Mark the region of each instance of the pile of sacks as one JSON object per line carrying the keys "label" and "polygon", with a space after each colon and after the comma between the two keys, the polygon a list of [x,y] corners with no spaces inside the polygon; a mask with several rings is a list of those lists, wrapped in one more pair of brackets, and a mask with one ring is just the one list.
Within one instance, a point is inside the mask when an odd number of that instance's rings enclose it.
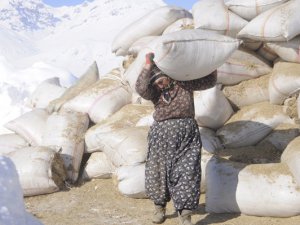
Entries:
{"label": "pile of sacks", "polygon": [[194,5],[191,13],[181,8],[169,6],[158,8],[122,30],[113,42],[112,48],[113,52],[124,57],[123,65],[100,77],[96,63],[92,64],[76,83],[68,89],[61,87],[57,78],[46,80],[38,86],[27,103],[33,110],[4,125],[14,133],[0,135],[0,153],[10,158],[16,165],[24,195],[29,196],[54,192],[60,190],[67,183],[75,183],[79,180],[88,180],[96,178],[112,178],[118,189],[125,196],[136,198],[146,198],[144,183],[145,160],[147,153],[147,134],[152,122],[153,104],[140,98],[135,91],[135,82],[143,67],[146,52],[154,52],[157,66],[175,80],[190,80],[203,77],[217,69],[218,73],[218,85],[210,89],[195,92],[195,117],[199,125],[203,144],[201,161],[202,171],[201,191],[206,193],[206,210],[211,213],[236,212],[252,215],[286,217],[300,214],[300,170],[298,160],[300,160],[299,121],[300,99],[298,95],[300,72],[299,55],[300,16],[299,12],[300,0],[263,0],[227,1],[225,5],[223,0],[201,0]]}

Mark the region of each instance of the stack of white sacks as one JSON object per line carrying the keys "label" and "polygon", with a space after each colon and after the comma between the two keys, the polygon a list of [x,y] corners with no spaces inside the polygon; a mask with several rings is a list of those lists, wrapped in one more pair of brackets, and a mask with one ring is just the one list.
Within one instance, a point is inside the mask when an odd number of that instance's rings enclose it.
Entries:
{"label": "stack of white sacks", "polygon": [[[230,212],[261,216],[287,217],[300,214],[300,159],[299,122],[300,99],[297,92],[300,87],[300,37],[300,0],[232,0],[225,3],[221,0],[201,0],[194,5],[191,13],[181,8],[169,6],[158,8],[122,30],[113,42],[112,49],[117,56],[124,56],[124,64],[103,76],[99,76],[97,66],[94,62],[76,84],[67,89],[61,86],[56,78],[44,81],[31,96],[27,103],[33,110],[4,125],[14,133],[0,135],[0,153],[12,159],[16,166],[25,196],[49,193],[60,190],[66,183],[75,183],[79,180],[112,178],[118,189],[125,196],[136,198],[146,198],[144,183],[145,160],[147,155],[147,134],[152,122],[153,104],[142,99],[135,93],[135,82],[145,62],[145,53],[155,52],[154,60],[158,67],[175,80],[191,80],[203,77],[217,69],[218,73],[218,85],[211,89],[195,92],[195,101],[196,119],[199,125],[203,142],[202,155],[202,180],[201,191],[206,193],[206,208],[208,212],[217,213]],[[82,160],[85,155],[89,160]]]}

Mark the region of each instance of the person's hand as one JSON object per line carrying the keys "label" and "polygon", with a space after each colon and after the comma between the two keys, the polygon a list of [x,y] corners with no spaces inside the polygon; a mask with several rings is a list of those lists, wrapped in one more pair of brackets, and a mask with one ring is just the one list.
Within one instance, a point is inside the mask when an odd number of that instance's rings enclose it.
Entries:
{"label": "person's hand", "polygon": [[153,58],[154,60],[154,53],[150,52],[151,53],[147,53],[146,56],[146,64],[149,65],[153,65],[154,63]]}

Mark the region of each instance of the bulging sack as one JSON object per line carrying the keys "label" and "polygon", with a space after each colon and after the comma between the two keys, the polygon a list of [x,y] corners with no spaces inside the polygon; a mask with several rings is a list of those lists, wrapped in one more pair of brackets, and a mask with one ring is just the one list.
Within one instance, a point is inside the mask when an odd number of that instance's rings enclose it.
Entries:
{"label": "bulging sack", "polygon": [[128,54],[128,50],[134,42],[142,37],[148,36],[152,36],[161,35],[166,28],[171,24],[177,20],[183,18],[187,17],[191,17],[191,14],[186,10],[182,8],[173,6],[164,6],[153,10],[141,18],[137,20],[123,29],[121,31],[114,39],[112,45],[112,52],[119,56],[124,56]]}
{"label": "bulging sack", "polygon": [[25,147],[29,147],[30,145],[26,140],[19,135],[14,133],[10,133],[12,134],[4,134],[0,135],[0,155],[5,155],[9,153]]}
{"label": "bulging sack", "polygon": [[232,11],[243,18],[249,21],[253,19],[260,14],[268,10],[284,3],[288,1],[289,0],[230,0],[225,3],[231,11]]}
{"label": "bulging sack", "polygon": [[299,204],[300,198],[300,191],[291,172],[285,163],[274,163],[249,165],[240,163],[236,163],[222,159],[212,158],[208,163],[206,170],[207,189],[206,194],[206,211],[209,213],[242,213],[248,215],[259,216],[282,217],[290,217],[300,214],[300,208]]}
{"label": "bulging sack", "polygon": [[287,98],[296,93],[297,93],[300,88],[300,64],[294,63],[283,62],[279,62],[275,64],[272,74],[269,81],[269,92],[270,102],[273,104],[283,104],[283,103]]}
{"label": "bulging sack", "polygon": [[56,150],[60,153],[67,171],[68,181],[73,183],[77,180],[84,150],[84,135],[88,127],[89,123],[88,115],[76,112],[60,111],[61,112],[51,114],[48,119],[46,124],[45,129],[42,145],[50,147]]}
{"label": "bulging sack", "polygon": [[300,63],[300,50],[299,52],[300,46],[300,36],[298,36],[287,42],[270,42],[266,43],[266,46],[276,53],[280,58],[288,62]]}
{"label": "bulging sack", "polygon": [[256,40],[267,41],[288,41],[292,39],[296,36],[300,34],[300,13],[299,15],[300,7],[299,0],[291,0],[283,4],[268,10],[256,17],[243,28],[238,34],[238,38],[248,38]]}
{"label": "bulging sack", "polygon": [[220,139],[223,145],[227,148],[231,148],[244,147],[257,144],[260,141],[272,131],[277,126],[282,123],[293,123],[293,121],[286,115],[283,112],[282,106],[273,105],[268,102],[263,102],[243,107],[237,112],[226,122],[224,126],[217,130],[217,135]]}
{"label": "bulging sack", "polygon": [[257,78],[243,81],[239,84],[230,86],[226,86],[223,88],[223,92],[225,96],[235,107],[240,108],[244,106],[255,104],[261,102],[269,101],[269,93],[268,89],[269,81],[271,74],[267,74]]}
{"label": "bulging sack", "polygon": [[176,21],[169,26],[164,30],[163,35],[166,34],[182,30],[189,29],[194,29],[194,19],[192,18],[183,18]]}
{"label": "bulging sack", "polygon": [[202,0],[195,3],[192,8],[192,12],[195,24],[195,28],[199,28],[204,29],[217,31],[221,34],[230,36],[235,37],[238,32],[249,23],[247,21],[229,10],[225,4],[223,0],[213,0],[215,1],[207,0]]}
{"label": "bulging sack", "polygon": [[210,128],[215,129],[219,128],[225,124],[225,123],[231,116],[234,112],[230,104],[219,87],[216,86],[206,90],[194,92],[195,117],[196,121],[197,121],[199,126],[207,127]]}
{"label": "bulging sack", "polygon": [[154,61],[159,68],[166,74],[172,78],[180,81],[197,79],[208,75],[222,65],[239,46],[240,42],[239,40],[202,30],[183,30],[164,35],[157,39],[152,43],[151,47],[155,55]]}
{"label": "bulging sack", "polygon": [[237,84],[242,81],[252,79],[270,73],[272,69],[268,62],[258,55],[252,51],[244,49],[237,49],[226,61],[226,62],[217,69],[218,75],[217,82],[226,85],[232,85]]}
{"label": "bulging sack", "polygon": [[64,182],[66,179],[66,171],[64,167],[63,161],[60,155],[50,148],[44,147],[27,147],[10,153],[7,155],[14,163],[17,169],[24,196],[31,196],[43,194],[52,193],[57,191],[64,187]]}
{"label": "bulging sack", "polygon": [[282,162],[284,162],[288,165],[289,169],[293,175],[298,185],[300,184],[300,147],[300,137],[296,137],[295,139],[290,142],[284,151],[281,157]]}

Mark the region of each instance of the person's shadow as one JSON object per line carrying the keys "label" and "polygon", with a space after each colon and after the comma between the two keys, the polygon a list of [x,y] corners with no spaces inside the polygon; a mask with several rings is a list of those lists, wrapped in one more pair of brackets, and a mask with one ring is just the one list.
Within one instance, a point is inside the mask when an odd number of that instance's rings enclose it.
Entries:
{"label": "person's shadow", "polygon": [[[240,216],[240,213],[219,213],[217,214],[209,214],[204,218],[201,219],[194,224],[197,225],[206,225],[218,223],[225,222],[231,219],[236,218]],[[205,211],[205,204],[203,203],[204,204],[200,204],[193,214],[196,215],[200,215],[208,213]]]}

